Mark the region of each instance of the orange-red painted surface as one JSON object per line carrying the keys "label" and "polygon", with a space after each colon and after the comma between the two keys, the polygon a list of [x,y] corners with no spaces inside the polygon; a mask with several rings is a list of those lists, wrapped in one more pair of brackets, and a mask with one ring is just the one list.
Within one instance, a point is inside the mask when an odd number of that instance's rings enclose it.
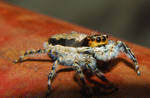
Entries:
{"label": "orange-red painted surface", "polygon": [[[47,78],[49,73],[52,66],[52,63],[48,57],[48,56],[39,57],[35,57],[31,60],[16,64],[13,64],[13,60],[17,59],[24,51],[31,49],[35,49],[42,48],[43,44],[48,38],[54,34],[61,33],[68,33],[74,31],[86,33],[91,34],[92,30],[87,29],[74,25],[46,16],[34,13],[30,11],[17,7],[11,5],[6,3],[0,2],[0,97],[44,97],[47,90]],[[104,95],[100,93],[95,97],[116,98],[129,98],[127,97],[136,98],[146,98],[150,97],[150,49],[145,48],[128,42],[129,47],[133,50],[138,60],[140,67],[141,72],[141,76],[137,76],[133,69],[128,66],[132,66],[132,62],[123,54],[117,59],[112,62],[113,66],[110,70],[106,72],[105,76],[119,88],[119,90],[111,94]],[[53,91],[50,96],[50,98],[56,98],[60,97],[62,98],[66,97],[77,98],[83,97],[80,92],[81,88],[78,84],[73,78],[75,74],[74,71],[69,71],[65,72],[59,72],[57,76],[54,80],[52,85]],[[96,82],[103,83],[98,78],[92,77]],[[60,66],[58,70],[59,70],[65,67]],[[109,64],[105,64],[106,67]],[[91,83],[88,81],[89,85]]]}

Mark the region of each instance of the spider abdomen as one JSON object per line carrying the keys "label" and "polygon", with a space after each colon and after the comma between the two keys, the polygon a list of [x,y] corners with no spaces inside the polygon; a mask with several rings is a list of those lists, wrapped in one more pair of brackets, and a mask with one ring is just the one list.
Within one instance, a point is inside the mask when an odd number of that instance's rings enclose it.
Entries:
{"label": "spider abdomen", "polygon": [[66,33],[61,34],[57,34],[52,36],[48,39],[48,44],[57,45],[70,46],[77,47],[82,46],[84,39],[88,36],[85,34],[76,32],[72,31],[72,32],[68,34]]}

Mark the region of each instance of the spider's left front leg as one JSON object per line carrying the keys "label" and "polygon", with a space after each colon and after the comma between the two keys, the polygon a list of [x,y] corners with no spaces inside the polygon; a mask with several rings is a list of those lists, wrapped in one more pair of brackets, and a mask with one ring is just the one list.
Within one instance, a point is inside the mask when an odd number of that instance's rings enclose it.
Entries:
{"label": "spider's left front leg", "polygon": [[129,57],[134,63],[135,70],[137,73],[137,75],[140,75],[141,74],[139,68],[138,63],[135,56],[134,55],[134,54],[126,44],[120,41],[117,41],[117,47]]}

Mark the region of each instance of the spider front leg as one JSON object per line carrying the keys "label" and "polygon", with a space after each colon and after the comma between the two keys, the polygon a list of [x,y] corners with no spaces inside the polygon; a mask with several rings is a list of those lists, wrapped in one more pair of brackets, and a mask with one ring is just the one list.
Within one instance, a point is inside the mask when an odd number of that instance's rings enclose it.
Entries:
{"label": "spider front leg", "polygon": [[126,44],[120,41],[117,41],[117,45],[120,49],[120,50],[126,54],[134,63],[135,71],[137,72],[137,76],[138,75],[142,74],[140,72],[138,63],[134,55],[134,54]]}
{"label": "spider front leg", "polygon": [[47,53],[46,49],[39,49],[37,50],[32,50],[26,51],[23,55],[18,58],[20,59],[15,60],[14,63],[22,62],[25,56],[26,57],[32,55],[44,53]]}

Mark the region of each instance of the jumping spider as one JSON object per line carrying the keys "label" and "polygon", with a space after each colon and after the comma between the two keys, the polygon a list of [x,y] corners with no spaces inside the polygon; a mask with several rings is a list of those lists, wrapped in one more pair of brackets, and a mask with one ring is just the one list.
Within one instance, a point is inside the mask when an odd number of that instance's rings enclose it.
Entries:
{"label": "jumping spider", "polygon": [[51,72],[49,73],[48,78],[48,91],[52,90],[51,89],[51,86],[52,80],[54,77],[56,73],[56,70],[59,64],[70,66],[74,69],[79,76],[84,86],[89,88],[86,84],[83,72],[84,69],[90,70],[93,73],[98,77],[103,80],[103,81],[108,82],[103,73],[101,70],[97,68],[97,60],[106,61],[108,61],[112,59],[117,57],[121,51],[122,52],[125,53],[133,62],[134,63],[135,71],[138,74],[136,75],[140,75],[139,67],[136,59],[132,51],[127,46],[124,42],[120,41],[116,41],[116,42],[112,40],[108,40],[108,36],[104,34],[100,34],[92,35],[89,36],[85,34],[74,32],[73,32],[69,34],[59,34],[55,35],[48,39],[48,42],[44,43],[44,49],[34,50],[26,51],[23,56],[20,56],[18,60],[15,61],[15,63],[23,61],[23,58],[30,55],[38,54],[47,53],[50,58],[54,61]]}

